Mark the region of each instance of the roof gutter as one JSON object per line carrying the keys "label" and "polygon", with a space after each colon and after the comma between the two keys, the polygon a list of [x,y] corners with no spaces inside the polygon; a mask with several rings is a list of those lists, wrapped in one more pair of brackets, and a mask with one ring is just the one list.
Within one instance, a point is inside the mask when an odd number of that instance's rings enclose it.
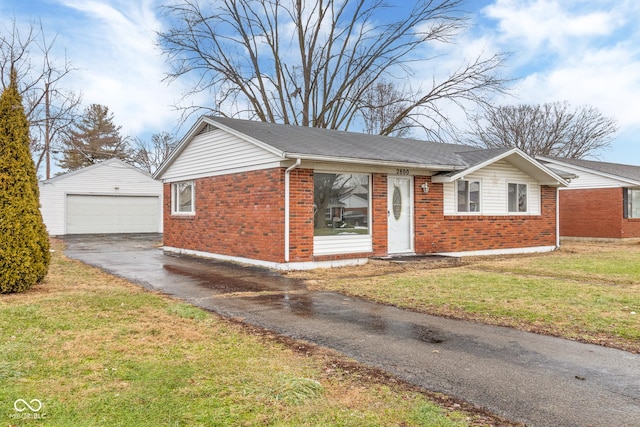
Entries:
{"label": "roof gutter", "polygon": [[433,164],[407,162],[357,158],[340,157],[292,153],[285,153],[284,157],[290,159],[297,159],[322,162],[343,163],[373,166],[381,166],[401,168],[409,168],[424,169],[434,171],[459,171],[467,169],[467,166],[459,165]]}
{"label": "roof gutter", "polygon": [[300,166],[302,159],[297,158],[294,164],[286,169],[285,172],[285,218],[284,249],[284,257],[285,263],[288,263],[290,259],[290,172]]}

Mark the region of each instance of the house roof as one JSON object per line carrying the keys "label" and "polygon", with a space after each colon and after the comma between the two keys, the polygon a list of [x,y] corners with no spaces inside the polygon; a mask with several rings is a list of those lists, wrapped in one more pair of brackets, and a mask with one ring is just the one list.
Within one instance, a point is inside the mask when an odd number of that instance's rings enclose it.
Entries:
{"label": "house roof", "polygon": [[403,164],[408,164],[445,170],[466,168],[468,166],[456,153],[462,151],[477,150],[476,148],[464,145],[450,144],[405,138],[401,138],[342,131],[328,129],[286,125],[208,116],[211,123],[221,128],[235,131],[275,148],[282,157],[321,160],[340,158],[361,161],[385,162]]}
{"label": "house roof", "polygon": [[634,185],[640,185],[640,166],[604,162],[588,160],[551,157],[547,157],[539,156],[538,159],[544,162],[548,162],[556,167],[566,165],[575,169],[588,171],[597,175],[622,180]]}
{"label": "house roof", "polygon": [[127,163],[120,159],[116,158],[111,158],[104,161],[87,166],[76,170],[61,174],[47,180],[41,181],[44,183],[52,183],[56,181],[65,179],[69,177],[99,168],[106,166],[114,166],[125,167],[137,172],[148,177],[151,179],[151,174],[134,166]]}
{"label": "house roof", "polygon": [[459,177],[461,173],[467,173],[506,157],[511,161],[515,160],[517,167],[524,167],[524,171],[539,179],[552,185],[566,185],[562,178],[543,165],[516,148],[490,149],[481,149],[472,146],[384,136],[317,128],[297,126],[210,116],[202,116],[178,145],[172,154],[157,170],[153,177],[159,178],[191,140],[206,126],[212,126],[225,131],[265,149],[285,160],[293,159],[418,168],[444,173],[443,179]]}

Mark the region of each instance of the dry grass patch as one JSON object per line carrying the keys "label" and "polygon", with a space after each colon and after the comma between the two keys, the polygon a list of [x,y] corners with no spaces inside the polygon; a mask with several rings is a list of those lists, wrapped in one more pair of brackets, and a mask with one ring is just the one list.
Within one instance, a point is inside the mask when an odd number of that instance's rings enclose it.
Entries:
{"label": "dry grass patch", "polygon": [[560,250],[551,253],[509,256],[465,258],[459,266],[446,268],[428,263],[373,263],[362,267],[291,273],[295,277],[303,278],[311,289],[331,290],[432,314],[518,328],[524,330],[609,346],[640,353],[640,242],[623,242],[565,242]]}
{"label": "dry grass patch", "polygon": [[[56,251],[47,280],[24,294],[0,295],[0,403],[0,420],[4,425],[81,426],[107,425],[138,426],[341,425],[345,426],[406,425],[458,426],[469,425],[511,425],[470,408],[468,412],[449,410],[453,406],[444,395],[428,397],[420,391],[347,361],[340,357],[255,328],[225,320],[197,308],[148,291],[62,256],[60,242],[53,241]],[[44,405],[39,413],[44,419],[32,419],[14,409],[12,404],[18,399],[39,399]],[[433,398],[445,406],[434,405]]]}

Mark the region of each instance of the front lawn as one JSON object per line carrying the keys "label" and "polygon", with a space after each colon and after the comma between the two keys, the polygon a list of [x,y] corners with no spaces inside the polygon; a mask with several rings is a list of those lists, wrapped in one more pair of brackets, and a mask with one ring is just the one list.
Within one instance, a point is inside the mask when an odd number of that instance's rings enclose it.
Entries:
{"label": "front lawn", "polygon": [[467,258],[458,266],[446,268],[434,268],[432,263],[399,263],[375,262],[361,267],[293,273],[291,275],[304,278],[310,288],[336,291],[381,302],[437,315],[506,326],[593,343],[600,344],[640,353],[640,242],[563,242],[560,250],[546,254]]}
{"label": "front lawn", "polygon": [[454,411],[434,404],[433,399],[451,402],[444,396],[430,396],[327,351],[284,339],[268,332],[243,326],[181,302],[153,293],[64,257],[60,242],[53,242],[54,253],[47,281],[22,294],[0,295],[0,424],[12,426],[265,426],[369,426],[408,425],[437,426],[510,425],[481,413]]}

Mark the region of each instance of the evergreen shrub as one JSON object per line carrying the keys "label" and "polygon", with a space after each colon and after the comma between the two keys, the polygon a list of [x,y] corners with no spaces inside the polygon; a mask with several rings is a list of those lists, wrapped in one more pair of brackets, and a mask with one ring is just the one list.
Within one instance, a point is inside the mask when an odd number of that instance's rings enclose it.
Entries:
{"label": "evergreen shrub", "polygon": [[18,89],[16,72],[12,69],[10,84],[0,96],[0,293],[22,292],[43,280],[47,273],[50,259],[48,234],[39,209],[39,191],[36,171],[29,147],[29,126]]}

